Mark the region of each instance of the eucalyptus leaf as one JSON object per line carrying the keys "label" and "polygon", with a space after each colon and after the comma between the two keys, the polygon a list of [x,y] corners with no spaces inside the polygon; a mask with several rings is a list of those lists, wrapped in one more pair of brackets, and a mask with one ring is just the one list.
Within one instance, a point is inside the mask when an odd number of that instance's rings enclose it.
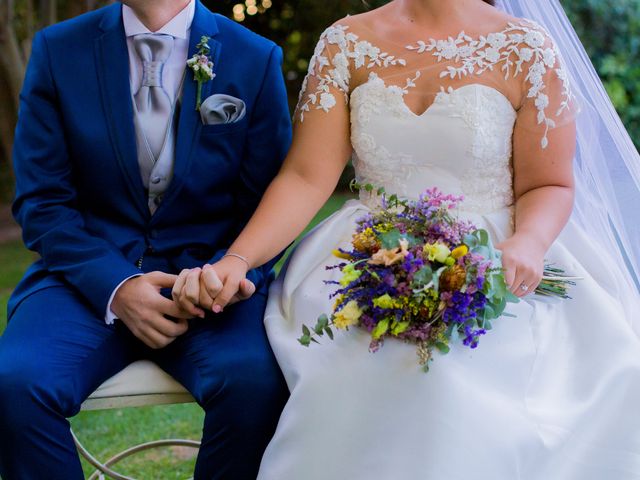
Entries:
{"label": "eucalyptus leaf", "polygon": [[469,234],[464,237],[463,242],[470,250],[472,250],[476,247],[477,247],[479,243],[477,238],[472,234]]}
{"label": "eucalyptus leaf", "polygon": [[429,284],[433,278],[433,269],[428,265],[426,265],[419,270],[419,271],[414,274],[413,280],[414,284],[422,286]]}
{"label": "eucalyptus leaf", "polygon": [[326,333],[331,340],[335,339],[334,338],[334,334],[331,328],[332,327],[326,327],[325,330]]}
{"label": "eucalyptus leaf", "polygon": [[318,319],[317,326],[318,326],[323,329],[328,326],[329,322],[329,319],[327,315],[326,314],[322,314]]}

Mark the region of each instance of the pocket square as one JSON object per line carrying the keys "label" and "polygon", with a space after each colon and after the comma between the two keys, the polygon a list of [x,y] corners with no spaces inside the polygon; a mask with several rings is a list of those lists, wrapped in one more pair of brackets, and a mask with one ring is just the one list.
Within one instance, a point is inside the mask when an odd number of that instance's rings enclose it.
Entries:
{"label": "pocket square", "polygon": [[243,119],[246,113],[246,106],[244,101],[232,96],[224,94],[214,94],[206,99],[202,104],[200,108],[201,119],[204,125],[212,125],[234,123]]}

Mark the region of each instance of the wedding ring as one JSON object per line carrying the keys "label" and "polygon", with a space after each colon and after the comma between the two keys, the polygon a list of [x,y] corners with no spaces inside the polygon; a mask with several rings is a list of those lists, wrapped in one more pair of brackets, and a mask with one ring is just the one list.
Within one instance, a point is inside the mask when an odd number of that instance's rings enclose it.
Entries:
{"label": "wedding ring", "polygon": [[521,291],[525,292],[529,290],[529,288],[526,284],[522,283],[524,284],[521,284],[519,288],[520,288]]}

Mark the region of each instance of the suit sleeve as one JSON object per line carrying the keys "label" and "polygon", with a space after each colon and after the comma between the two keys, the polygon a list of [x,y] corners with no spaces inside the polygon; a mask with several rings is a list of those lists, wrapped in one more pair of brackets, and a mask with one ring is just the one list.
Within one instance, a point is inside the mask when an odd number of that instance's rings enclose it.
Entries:
{"label": "suit sleeve", "polygon": [[[286,88],[282,72],[282,49],[274,45],[271,51],[264,76],[251,118],[240,172],[241,182],[236,198],[238,222],[234,235],[239,234],[256,209],[266,189],[278,172],[291,144],[292,130]],[[268,276],[273,266],[280,256],[261,267],[248,272],[247,278],[255,283],[258,288]],[[220,250],[210,262],[214,263],[225,254],[227,250]]]}
{"label": "suit sleeve", "polygon": [[24,242],[28,248],[40,254],[48,271],[59,275],[83,295],[93,308],[98,318],[103,318],[113,290],[125,279],[141,272],[128,261],[116,247],[103,239],[90,234],[86,229],[82,215],[78,208],[77,194],[73,181],[73,169],[66,142],[64,125],[62,119],[45,36],[42,31],[34,38],[31,57],[20,97],[20,109],[14,144],[14,165],[16,181],[16,196],[13,208],[14,216],[22,227]]}

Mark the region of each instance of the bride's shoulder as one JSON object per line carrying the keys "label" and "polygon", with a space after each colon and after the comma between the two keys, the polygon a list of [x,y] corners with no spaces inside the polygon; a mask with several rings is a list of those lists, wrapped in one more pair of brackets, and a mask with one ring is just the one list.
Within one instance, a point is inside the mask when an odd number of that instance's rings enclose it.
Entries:
{"label": "bride's shoulder", "polygon": [[325,29],[321,34],[321,38],[325,38],[328,36],[337,36],[348,35],[354,37],[358,37],[370,29],[367,24],[369,23],[367,17],[369,12],[355,15],[348,15],[336,21]]}
{"label": "bride's shoulder", "polygon": [[515,17],[502,12],[504,29],[500,33],[505,33],[513,43],[520,43],[529,44],[529,46],[552,46],[553,40],[548,32],[542,25],[531,19],[524,17]]}

